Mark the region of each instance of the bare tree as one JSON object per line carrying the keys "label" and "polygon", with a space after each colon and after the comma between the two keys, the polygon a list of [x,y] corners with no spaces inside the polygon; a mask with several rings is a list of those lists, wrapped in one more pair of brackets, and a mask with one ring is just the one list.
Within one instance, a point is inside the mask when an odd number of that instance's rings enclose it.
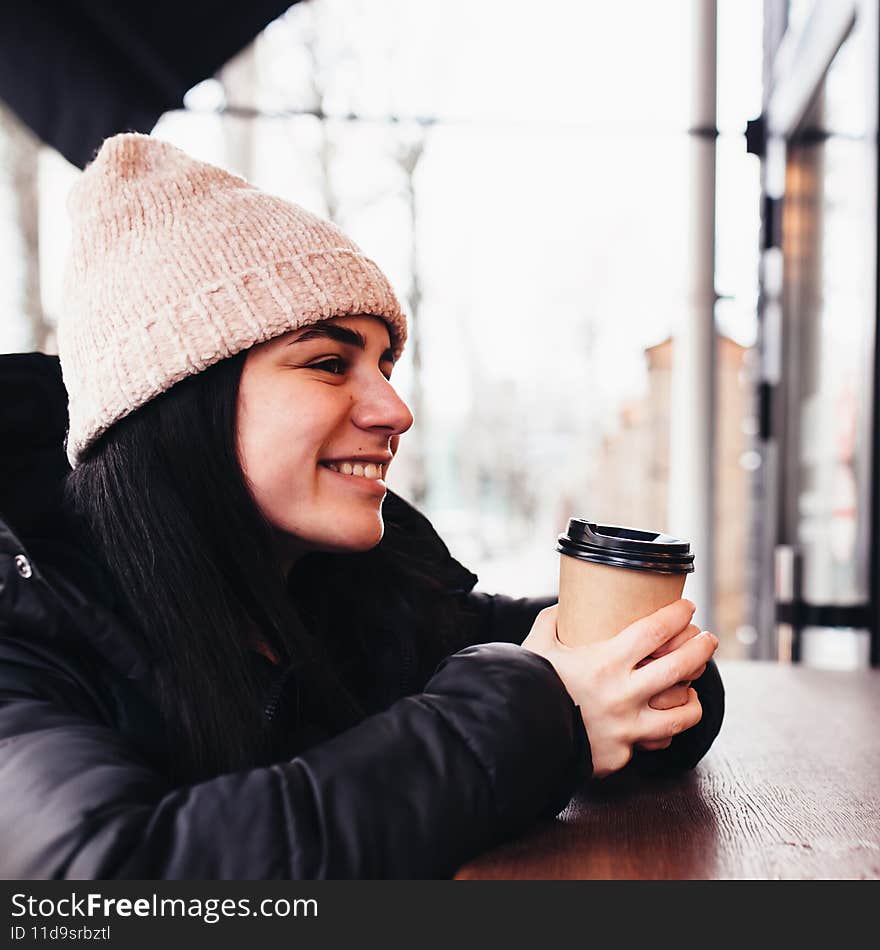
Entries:
{"label": "bare tree", "polygon": [[[411,399],[413,415],[417,419],[421,419],[424,402],[420,309],[422,298],[418,251],[418,207],[414,182],[416,170],[424,152],[425,144],[425,128],[419,125],[414,138],[407,142],[400,141],[396,150],[396,160],[403,174],[404,190],[410,214],[410,286],[408,295],[409,309],[408,341],[413,369]],[[413,502],[417,505],[424,504],[428,489],[424,427],[418,425],[413,431],[415,446],[412,490]]]}
{"label": "bare tree", "polygon": [[320,17],[320,7],[310,5],[307,9],[308,13],[308,30],[304,44],[305,50],[309,63],[309,90],[310,106],[320,118],[320,142],[318,156],[321,173],[322,192],[329,219],[335,223],[339,222],[339,199],[333,183],[332,165],[335,153],[335,147],[328,121],[325,117],[326,91],[322,78],[324,65],[320,39],[322,28]]}
{"label": "bare tree", "polygon": [[231,108],[232,114],[223,117],[223,129],[227,160],[236,173],[249,180],[253,179],[255,144],[255,122],[253,118],[235,115],[235,107],[249,108],[255,105],[258,80],[256,42],[253,42],[222,67],[216,77],[223,87],[227,105]]}

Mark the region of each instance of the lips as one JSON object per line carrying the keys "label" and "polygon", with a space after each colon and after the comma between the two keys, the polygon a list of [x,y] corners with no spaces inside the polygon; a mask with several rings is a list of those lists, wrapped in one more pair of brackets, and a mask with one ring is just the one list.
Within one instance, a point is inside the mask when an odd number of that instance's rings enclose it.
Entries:
{"label": "lips", "polygon": [[392,452],[381,452],[367,455],[353,456],[349,455],[332,458],[326,458],[319,460],[323,464],[329,463],[340,464],[344,462],[365,464],[370,463],[378,465],[388,465],[394,457]]}
{"label": "lips", "polygon": [[[340,480],[340,484],[346,484],[353,488],[374,494],[380,497],[386,494],[386,482],[380,477],[369,477],[364,474],[347,473],[331,467],[331,463],[321,463],[319,466]],[[368,467],[376,471],[382,470],[368,462]],[[349,463],[340,463],[346,465]]]}

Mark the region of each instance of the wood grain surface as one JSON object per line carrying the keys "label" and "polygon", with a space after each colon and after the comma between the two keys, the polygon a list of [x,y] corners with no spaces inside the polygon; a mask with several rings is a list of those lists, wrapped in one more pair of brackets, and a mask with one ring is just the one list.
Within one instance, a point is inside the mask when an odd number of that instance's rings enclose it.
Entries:
{"label": "wood grain surface", "polygon": [[878,879],[880,870],[880,671],[834,672],[768,662],[729,661],[718,665],[726,688],[726,714],[722,729],[711,750],[693,771],[670,778],[643,779],[626,771],[580,789],[564,812],[554,820],[464,866],[457,879]]}

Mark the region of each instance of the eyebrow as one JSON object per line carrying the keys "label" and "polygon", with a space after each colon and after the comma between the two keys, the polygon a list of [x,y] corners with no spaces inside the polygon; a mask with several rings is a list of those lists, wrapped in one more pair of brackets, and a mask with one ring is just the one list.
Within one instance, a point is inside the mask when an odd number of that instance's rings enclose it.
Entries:
{"label": "eyebrow", "polygon": [[[361,350],[366,350],[367,341],[364,335],[358,331],[342,326],[330,324],[309,327],[300,333],[295,339],[288,341],[287,346],[315,339],[328,338],[338,342],[356,347]],[[394,362],[393,351],[390,347],[381,354],[380,362]]]}

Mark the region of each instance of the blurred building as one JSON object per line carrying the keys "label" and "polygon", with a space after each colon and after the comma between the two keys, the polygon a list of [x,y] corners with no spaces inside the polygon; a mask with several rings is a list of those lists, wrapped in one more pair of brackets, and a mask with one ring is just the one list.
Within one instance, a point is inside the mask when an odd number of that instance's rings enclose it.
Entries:
{"label": "blurred building", "polygon": [[[721,656],[742,657],[744,648],[738,634],[748,621],[747,551],[749,528],[749,484],[747,467],[751,441],[742,422],[750,414],[751,392],[745,362],[748,349],[725,336],[718,337],[717,374],[719,406],[716,446],[714,541],[716,558],[714,630],[721,640]],[[670,400],[670,387],[674,341],[670,338],[645,350],[648,383],[646,393],[622,406],[614,428],[602,439],[598,471],[613,473],[613,477],[597,479],[591,517],[603,522],[664,531],[668,512]]]}

